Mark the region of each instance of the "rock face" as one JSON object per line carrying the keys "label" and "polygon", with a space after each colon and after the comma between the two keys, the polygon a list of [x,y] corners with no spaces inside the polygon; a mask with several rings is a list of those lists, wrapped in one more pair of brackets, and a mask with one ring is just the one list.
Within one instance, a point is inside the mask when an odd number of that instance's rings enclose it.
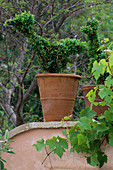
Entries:
{"label": "rock face", "polygon": [[[65,127],[69,127],[73,126],[76,122],[73,122],[69,121],[64,123],[56,122],[45,122],[37,123],[39,122],[25,124],[18,127],[9,132],[9,138],[15,141],[10,145],[12,146],[15,153],[16,154],[3,154],[3,158],[7,161],[6,166],[8,170],[55,170],[98,170],[99,168],[88,165],[85,158],[83,154],[74,153],[70,153],[68,149],[64,154],[62,158],[60,158],[56,155],[52,153],[46,160],[42,165],[42,163],[44,159],[47,155],[45,149],[44,149],[40,152],[35,151],[37,150],[32,145],[37,142],[36,141],[42,139],[40,138],[48,139],[54,136],[58,136],[58,135],[62,137],[62,131]],[[101,169],[104,170],[113,170],[113,147],[109,147],[108,144],[105,149],[105,151],[108,156],[108,163],[104,165]]]}

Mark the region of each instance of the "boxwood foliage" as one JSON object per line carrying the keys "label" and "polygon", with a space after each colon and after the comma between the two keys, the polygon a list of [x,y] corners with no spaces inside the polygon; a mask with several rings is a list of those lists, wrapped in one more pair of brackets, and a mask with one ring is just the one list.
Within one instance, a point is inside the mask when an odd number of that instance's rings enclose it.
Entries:
{"label": "boxwood foliage", "polygon": [[63,72],[66,68],[67,63],[70,62],[70,55],[80,54],[81,53],[87,50],[87,43],[85,42],[83,42],[78,39],[72,39],[68,38],[57,41],[51,41],[48,39],[38,35],[33,29],[34,23],[34,15],[33,15],[29,12],[24,11],[23,13],[16,15],[15,14],[15,18],[7,20],[4,25],[10,25],[14,28],[16,29],[23,34],[29,39],[29,43],[31,44],[31,48],[36,52],[38,56],[38,60],[37,61],[42,65],[42,69],[49,72],[54,73],[58,73]]}

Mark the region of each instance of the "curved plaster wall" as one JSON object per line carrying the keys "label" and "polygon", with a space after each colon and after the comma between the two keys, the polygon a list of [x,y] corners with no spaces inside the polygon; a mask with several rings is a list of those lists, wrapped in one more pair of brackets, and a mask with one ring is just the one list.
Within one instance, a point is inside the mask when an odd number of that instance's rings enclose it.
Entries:
{"label": "curved plaster wall", "polygon": [[[10,145],[12,146],[15,153],[16,154],[5,154],[4,153],[3,158],[7,161],[6,166],[8,170],[59,170],[96,170],[100,169],[96,167],[96,168],[91,166],[87,164],[86,159],[85,159],[83,154],[73,153],[70,154],[69,150],[66,151],[61,159],[56,155],[52,153],[46,160],[42,166],[43,161],[46,156],[46,152],[44,148],[41,152],[37,152],[35,148],[32,145],[42,138],[46,139],[50,138],[54,136],[62,136],[62,131],[64,128],[73,126],[76,122],[73,122],[69,121],[64,123],[56,122],[35,122],[22,125],[18,127],[17,127],[9,132],[9,138],[15,141]],[[113,148],[107,145],[105,149],[105,151],[108,156],[108,163],[104,165],[101,169],[104,170],[113,170]]]}

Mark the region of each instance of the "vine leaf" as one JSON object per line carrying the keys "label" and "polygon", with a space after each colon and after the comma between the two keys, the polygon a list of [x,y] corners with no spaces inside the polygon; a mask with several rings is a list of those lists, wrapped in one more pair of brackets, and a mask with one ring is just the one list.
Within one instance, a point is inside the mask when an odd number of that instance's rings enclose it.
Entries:
{"label": "vine leaf", "polygon": [[109,141],[109,145],[112,146],[113,146],[113,127],[110,128]]}
{"label": "vine leaf", "polygon": [[40,139],[42,140],[38,140],[37,143],[38,144],[33,144],[34,147],[35,145],[36,150],[39,152],[45,147],[44,140],[45,139]]}
{"label": "vine leaf", "polygon": [[91,130],[91,126],[90,121],[87,117],[81,117],[80,120],[76,125],[77,129],[78,128],[83,132],[85,130]]}
{"label": "vine leaf", "polygon": [[63,154],[65,151],[65,149],[68,149],[68,144],[66,140],[67,139],[62,138],[58,136],[59,137],[54,137],[50,139],[49,138],[46,142],[46,145],[48,145],[50,149],[50,151],[53,151],[53,149],[55,154],[56,154],[61,158]]}
{"label": "vine leaf", "polygon": [[105,71],[107,66],[108,66],[108,64],[105,59],[101,59],[99,63],[96,61],[94,61],[92,71],[93,75],[97,81],[100,76],[101,75],[103,75]]}
{"label": "vine leaf", "polygon": [[110,122],[113,121],[113,113],[107,110],[104,112],[106,122]]}
{"label": "vine leaf", "polygon": [[113,80],[111,75],[110,75],[106,78],[105,83],[105,87],[106,85],[109,89],[112,85],[113,87]]}
{"label": "vine leaf", "polygon": [[83,134],[79,134],[77,135],[78,141],[78,145],[83,145],[81,144],[86,145],[87,145],[88,148],[90,148],[87,136],[84,136]]}
{"label": "vine leaf", "polygon": [[104,164],[105,163],[107,163],[107,155],[103,152],[99,151],[97,152],[98,154],[99,166],[100,169]]}
{"label": "vine leaf", "polygon": [[101,98],[101,99],[105,99],[104,98],[106,95],[106,87],[104,85],[100,85],[99,88],[99,93],[98,93]]}
{"label": "vine leaf", "polygon": [[97,153],[91,153],[93,154],[89,157],[87,157],[87,163],[88,163],[93,166],[97,166],[99,164],[98,157]]}
{"label": "vine leaf", "polygon": [[88,97],[88,99],[91,103],[94,102],[96,96],[95,92],[96,94],[96,91],[91,90],[87,93],[86,97]]}
{"label": "vine leaf", "polygon": [[59,146],[58,145],[54,151],[55,155],[56,154],[61,158],[64,152],[65,152],[64,148],[63,148]]}
{"label": "vine leaf", "polygon": [[92,110],[88,107],[88,108],[83,109],[80,113],[80,117],[84,117],[85,116],[90,119],[92,119],[96,114],[96,112]]}
{"label": "vine leaf", "polygon": [[112,146],[113,146],[113,133],[109,140],[109,145]]}
{"label": "vine leaf", "polygon": [[109,130],[109,126],[108,128],[105,124],[101,123],[97,125],[97,133],[100,132],[104,132],[108,130]]}

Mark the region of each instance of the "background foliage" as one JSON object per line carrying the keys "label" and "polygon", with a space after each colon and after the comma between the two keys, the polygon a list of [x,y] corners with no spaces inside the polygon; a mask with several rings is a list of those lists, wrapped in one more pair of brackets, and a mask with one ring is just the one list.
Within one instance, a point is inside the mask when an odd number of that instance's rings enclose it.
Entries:
{"label": "background foliage", "polygon": [[[79,38],[83,41],[85,40],[85,36],[82,33],[80,27],[85,25],[89,17],[98,19],[100,23],[98,30],[98,34],[100,39],[107,38],[112,42],[112,28],[113,30],[112,17],[113,13],[112,8],[113,1],[107,1],[83,0],[71,1],[51,0],[44,1],[36,0],[33,1],[29,0],[18,1],[6,0],[0,0],[0,16],[1,14],[0,21],[0,118],[1,128],[4,131],[7,126],[11,128],[28,121],[38,121],[43,120],[39,95],[38,89],[34,90],[37,86],[37,82],[34,78],[35,74],[43,72],[39,65],[37,65],[37,61],[34,53],[31,49],[29,43],[26,43],[26,37],[22,34],[18,32],[10,26],[4,27],[3,25],[7,19],[12,18],[17,14],[21,13],[26,10],[27,12],[29,11],[35,16],[34,25],[35,32],[39,35],[45,38],[52,40],[59,40],[63,38]],[[94,80],[89,76],[91,75],[88,69],[89,59],[85,53],[80,55],[71,55],[70,58],[71,62],[66,68],[65,72],[69,73],[73,73],[80,74],[82,78],[78,91],[78,95],[79,94],[75,103],[75,107],[74,111],[76,116],[84,106],[83,97],[80,89],[83,84],[87,84],[94,83]],[[21,85],[20,80],[24,80]]]}

